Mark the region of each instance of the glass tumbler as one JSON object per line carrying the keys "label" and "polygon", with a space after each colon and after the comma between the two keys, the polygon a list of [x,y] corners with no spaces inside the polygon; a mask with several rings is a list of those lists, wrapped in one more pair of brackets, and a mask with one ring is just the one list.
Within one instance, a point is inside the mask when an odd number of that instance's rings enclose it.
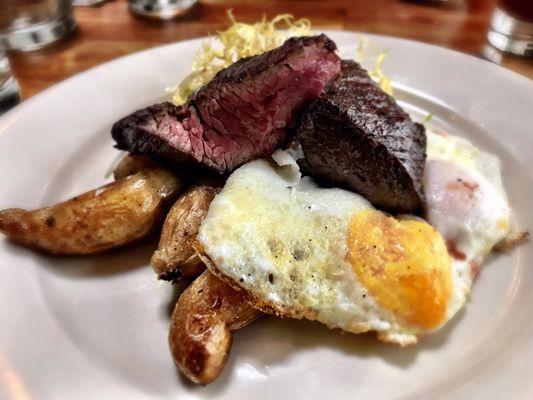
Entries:
{"label": "glass tumbler", "polygon": [[533,0],[500,0],[497,5],[492,17],[490,29],[487,36],[489,43],[497,49],[509,53],[519,56],[528,57],[533,57]]}
{"label": "glass tumbler", "polygon": [[135,14],[155,19],[170,19],[186,13],[196,4],[197,0],[128,0],[130,10]]}
{"label": "glass tumbler", "polygon": [[12,75],[10,70],[9,61],[2,46],[0,45],[0,115],[20,102],[19,90],[18,83]]}
{"label": "glass tumbler", "polygon": [[72,9],[72,0],[1,0],[0,27],[0,43],[1,41],[7,50],[16,50],[27,51],[39,49],[60,39],[68,35],[73,32],[76,26],[73,16]]}

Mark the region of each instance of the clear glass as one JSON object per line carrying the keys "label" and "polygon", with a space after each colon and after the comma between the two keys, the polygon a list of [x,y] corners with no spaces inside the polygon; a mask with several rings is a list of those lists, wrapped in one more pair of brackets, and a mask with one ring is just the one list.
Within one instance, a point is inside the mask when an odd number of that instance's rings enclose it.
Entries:
{"label": "clear glass", "polygon": [[491,22],[491,26],[487,36],[489,43],[499,50],[519,56],[526,57],[533,57],[533,0],[500,0],[493,14]]}
{"label": "clear glass", "polygon": [[197,0],[128,0],[130,10],[135,14],[156,19],[170,19],[187,13],[197,2]]}
{"label": "clear glass", "polygon": [[72,0],[1,0],[0,27],[0,40],[6,49],[27,51],[41,48],[58,40],[70,34],[76,27],[72,11]]}
{"label": "clear glass", "polygon": [[18,83],[12,75],[10,70],[9,61],[2,46],[0,44],[0,115],[20,102],[19,90]]}

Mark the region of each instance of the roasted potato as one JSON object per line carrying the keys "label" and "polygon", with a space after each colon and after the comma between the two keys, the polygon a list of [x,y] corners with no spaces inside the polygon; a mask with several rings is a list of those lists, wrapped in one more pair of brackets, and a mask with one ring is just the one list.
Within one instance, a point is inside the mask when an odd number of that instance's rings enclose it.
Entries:
{"label": "roasted potato", "polygon": [[77,255],[97,253],[135,241],[146,236],[159,227],[167,209],[176,198],[182,187],[181,181],[173,174],[160,168],[155,168],[137,173],[53,206],[32,211],[20,209],[9,209],[0,211],[0,231],[12,240],[26,246],[52,253]]}
{"label": "roasted potato", "polygon": [[200,225],[208,210],[210,204],[218,189],[208,184],[202,184],[191,188],[178,199],[169,212],[164,223],[158,248],[151,259],[152,266],[160,279],[169,280],[175,280],[179,278],[193,278],[201,274],[205,268],[192,246],[193,242],[197,236]]}
{"label": "roasted potato", "polygon": [[182,294],[177,303],[172,315],[169,336],[169,344],[172,356],[176,365],[187,378],[196,383],[207,384],[211,382],[220,374],[230,350],[232,339],[231,331],[237,330],[251,322],[259,316],[260,312],[252,307],[244,300],[245,292],[236,290],[217,278],[206,269]]}
{"label": "roasted potato", "polygon": [[128,154],[124,156],[114,170],[113,173],[115,180],[121,179],[139,172],[145,171],[149,169],[159,168],[157,164],[149,158],[145,156],[128,153]]}

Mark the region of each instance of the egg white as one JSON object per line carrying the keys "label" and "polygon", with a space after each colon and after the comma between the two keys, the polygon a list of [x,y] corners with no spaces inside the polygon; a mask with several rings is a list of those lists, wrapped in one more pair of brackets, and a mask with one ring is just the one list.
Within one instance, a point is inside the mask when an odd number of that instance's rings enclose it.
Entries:
{"label": "egg white", "polygon": [[427,204],[427,219],[439,232],[443,238],[454,251],[451,255],[455,257],[453,265],[454,281],[457,285],[449,307],[450,318],[464,305],[484,258],[492,248],[510,233],[512,214],[502,182],[500,161],[496,156],[480,150],[467,140],[436,129],[429,129],[427,133],[427,160],[424,179]]}
{"label": "egg white", "polygon": [[431,130],[428,131],[427,162],[425,170],[424,184],[427,200],[427,219],[441,234],[446,241],[452,242],[457,249],[465,255],[465,259],[481,263],[482,259],[495,245],[509,234],[511,223],[511,210],[502,184],[500,160],[495,156],[479,150],[465,139],[452,136],[442,132]]}

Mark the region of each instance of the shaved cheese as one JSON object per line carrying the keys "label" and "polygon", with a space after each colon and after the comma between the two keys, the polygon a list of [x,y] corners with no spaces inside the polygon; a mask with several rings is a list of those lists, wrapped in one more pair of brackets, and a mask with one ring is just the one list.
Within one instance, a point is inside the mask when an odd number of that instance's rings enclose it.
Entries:
{"label": "shaved cheese", "polygon": [[[392,80],[383,73],[382,68],[384,62],[388,54],[388,50],[386,50],[379,53],[377,57],[373,60],[374,62],[374,68],[368,71],[369,76],[378,83],[379,87],[385,92],[393,97],[393,91],[391,81]],[[355,60],[361,64],[366,57],[365,52],[366,47],[368,43],[368,39],[364,36],[360,37],[358,45],[356,49],[356,53]]]}

